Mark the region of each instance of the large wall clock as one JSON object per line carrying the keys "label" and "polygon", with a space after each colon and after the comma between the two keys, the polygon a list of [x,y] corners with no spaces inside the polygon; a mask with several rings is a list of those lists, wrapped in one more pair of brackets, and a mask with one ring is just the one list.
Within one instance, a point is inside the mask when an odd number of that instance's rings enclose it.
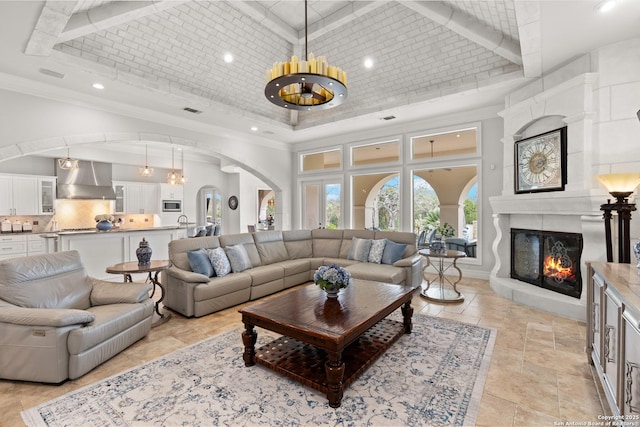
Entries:
{"label": "large wall clock", "polygon": [[516,141],[515,146],[515,193],[527,193],[543,191],[563,191],[567,180],[566,165],[566,134],[567,128],[563,127],[540,135]]}

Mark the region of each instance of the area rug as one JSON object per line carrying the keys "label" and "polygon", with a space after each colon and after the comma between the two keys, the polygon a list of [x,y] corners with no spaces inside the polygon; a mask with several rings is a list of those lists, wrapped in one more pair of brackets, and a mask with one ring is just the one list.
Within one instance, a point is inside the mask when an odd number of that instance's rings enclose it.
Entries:
{"label": "area rug", "polygon": [[[413,333],[403,336],[394,344],[345,391],[341,407],[336,409],[330,407],[325,395],[259,365],[245,368],[242,356],[241,328],[205,340],[112,377],[87,386],[25,411],[21,414],[27,426],[282,426],[474,426],[495,340],[495,330],[449,320],[415,314],[413,318]],[[258,328],[258,347],[279,335]]]}

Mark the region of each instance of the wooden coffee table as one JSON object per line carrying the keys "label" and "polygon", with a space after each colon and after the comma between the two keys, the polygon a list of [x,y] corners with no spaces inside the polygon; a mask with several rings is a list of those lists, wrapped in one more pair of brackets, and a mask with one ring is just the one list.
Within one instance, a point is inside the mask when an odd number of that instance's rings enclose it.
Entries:
{"label": "wooden coffee table", "polygon": [[[244,348],[243,359],[246,366],[253,366],[256,362],[320,391],[326,393],[331,407],[339,407],[345,389],[402,335],[411,333],[413,308],[409,305],[417,287],[405,286],[359,280],[354,280],[353,284],[342,291],[337,299],[328,299],[323,291],[313,284],[240,309],[245,329],[242,334]],[[255,345],[257,338],[256,326],[284,335],[255,351]],[[400,322],[385,318],[398,308],[402,309],[404,321]]]}

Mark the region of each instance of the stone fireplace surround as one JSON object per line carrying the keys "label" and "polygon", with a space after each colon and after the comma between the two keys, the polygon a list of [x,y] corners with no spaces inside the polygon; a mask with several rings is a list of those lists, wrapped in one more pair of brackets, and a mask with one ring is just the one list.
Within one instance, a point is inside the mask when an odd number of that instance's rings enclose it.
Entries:
{"label": "stone fireplace surround", "polygon": [[[601,191],[591,195],[588,191],[570,193],[560,192],[506,196],[492,198],[493,221],[497,234],[493,249],[496,261],[490,275],[490,286],[498,294],[521,304],[569,318],[586,321],[586,283],[587,273],[584,260],[603,260],[605,248],[604,229],[602,214],[599,210],[599,205],[603,203]],[[583,247],[581,268],[582,284],[582,293],[580,299],[575,298],[510,278],[510,228],[527,228],[539,230],[569,232],[583,234]]]}
{"label": "stone fireplace surround", "polygon": [[[600,174],[638,172],[640,161],[640,125],[637,114],[640,88],[640,37],[602,47],[534,80],[505,98],[505,108],[500,114],[504,119],[503,156],[503,178],[502,195],[490,197],[496,234],[492,247],[495,262],[490,275],[490,286],[498,294],[525,305],[570,318],[584,321],[586,317],[586,285],[587,275],[585,261],[606,261],[606,253],[603,218],[599,207],[611,197],[593,176]],[[580,300],[510,278],[510,231],[511,227],[553,231],[565,231],[583,234],[582,271],[583,289]],[[567,125],[567,182],[564,191],[514,195],[514,141],[547,131]],[[635,211],[631,221],[631,243],[640,240],[640,215]]]}

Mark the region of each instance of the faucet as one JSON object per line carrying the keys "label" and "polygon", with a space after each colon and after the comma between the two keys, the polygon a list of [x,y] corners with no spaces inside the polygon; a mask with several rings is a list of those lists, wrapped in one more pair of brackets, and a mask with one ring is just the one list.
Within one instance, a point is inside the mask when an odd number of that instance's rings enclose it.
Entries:
{"label": "faucet", "polygon": [[185,215],[183,214],[179,216],[177,221],[180,227],[187,227],[188,225],[188,217]]}

